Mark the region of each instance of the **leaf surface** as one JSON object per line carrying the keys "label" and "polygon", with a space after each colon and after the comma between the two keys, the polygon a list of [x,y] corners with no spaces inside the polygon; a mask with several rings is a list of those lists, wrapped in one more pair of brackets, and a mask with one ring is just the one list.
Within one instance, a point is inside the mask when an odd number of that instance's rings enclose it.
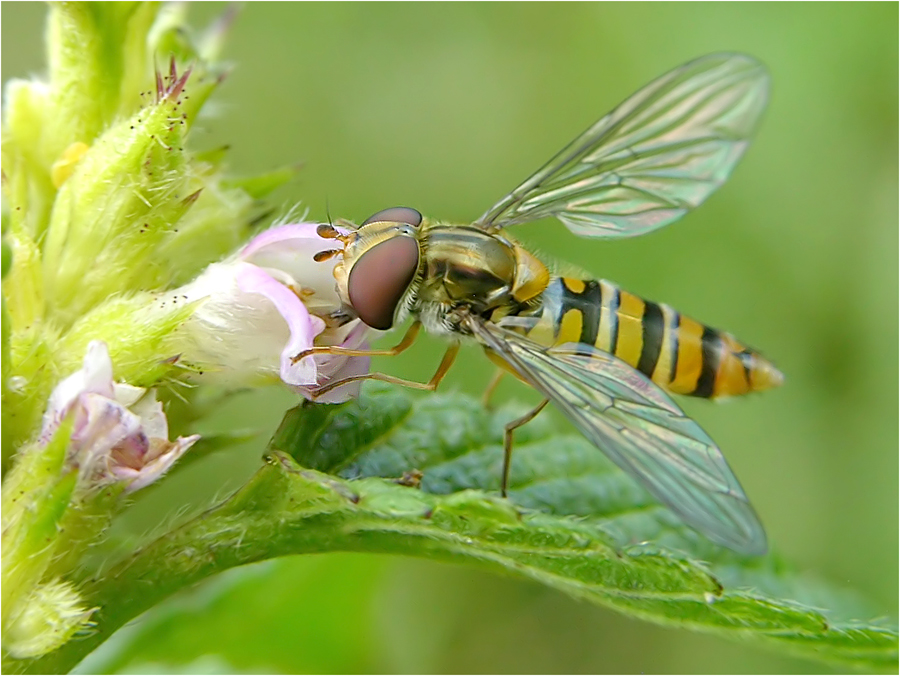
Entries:
{"label": "leaf surface", "polygon": [[223,570],[248,563],[292,554],[344,551],[402,554],[468,565],[535,581],[569,594],[651,622],[753,641],[785,652],[866,671],[897,670],[897,627],[866,620],[875,614],[853,594],[801,576],[776,556],[746,559],[712,544],[683,526],[580,437],[557,434],[548,419],[534,421],[517,434],[510,500],[498,497],[502,426],[516,414],[511,408],[488,412],[475,400],[455,394],[414,398],[391,387],[367,387],[358,401],[341,406],[302,405],[290,411],[270,443],[265,466],[233,497],[102,570],[86,571],[80,585],[88,604],[98,607],[96,633],[34,662],[5,665],[17,671],[45,672],[65,670],[123,624],[172,593]]}

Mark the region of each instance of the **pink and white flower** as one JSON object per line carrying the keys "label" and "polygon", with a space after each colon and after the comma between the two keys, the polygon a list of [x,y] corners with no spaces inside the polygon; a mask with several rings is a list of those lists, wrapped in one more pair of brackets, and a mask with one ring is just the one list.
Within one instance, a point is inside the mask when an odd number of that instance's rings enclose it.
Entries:
{"label": "pink and white flower", "polygon": [[270,382],[279,379],[306,398],[328,403],[345,401],[359,393],[359,382],[354,382],[317,396],[321,387],[335,380],[367,373],[370,358],[327,355],[314,355],[293,363],[295,355],[314,346],[334,345],[365,349],[368,329],[358,318],[339,326],[329,326],[324,318],[341,309],[333,275],[334,261],[314,262],[313,255],[334,246],[334,241],[319,237],[314,223],[300,223],[273,227],[254,238],[230,260],[210,265],[195,281],[163,298],[198,304],[196,309],[182,328],[183,354],[185,360],[198,366],[204,379],[234,386]]}
{"label": "pink and white flower", "polygon": [[66,460],[68,465],[78,470],[81,484],[89,486],[98,486],[119,481],[127,482],[126,492],[132,492],[149,485],[165,473],[200,437],[193,435],[169,441],[167,421],[160,402],[156,401],[154,392],[113,381],[113,369],[106,343],[93,340],[88,347],[82,368],[60,382],[51,395],[43,420],[40,440],[47,444],[66,416],[73,415],[73,426]]}

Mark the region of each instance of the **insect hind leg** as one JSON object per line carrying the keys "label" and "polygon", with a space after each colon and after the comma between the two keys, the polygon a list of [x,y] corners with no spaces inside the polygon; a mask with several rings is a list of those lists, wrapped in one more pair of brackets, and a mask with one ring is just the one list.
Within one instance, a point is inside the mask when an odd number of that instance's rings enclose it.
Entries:
{"label": "insect hind leg", "polygon": [[505,374],[504,370],[500,368],[497,368],[482,397],[482,403],[485,408],[489,410],[493,408],[491,404],[492,397],[502,379]]}
{"label": "insect hind leg", "polygon": [[545,407],[549,403],[549,399],[545,399],[530,411],[524,415],[512,421],[505,426],[504,441],[504,454],[501,485],[501,494],[504,498],[508,497],[507,492],[513,442],[513,436],[516,429],[523,426],[535,418]]}

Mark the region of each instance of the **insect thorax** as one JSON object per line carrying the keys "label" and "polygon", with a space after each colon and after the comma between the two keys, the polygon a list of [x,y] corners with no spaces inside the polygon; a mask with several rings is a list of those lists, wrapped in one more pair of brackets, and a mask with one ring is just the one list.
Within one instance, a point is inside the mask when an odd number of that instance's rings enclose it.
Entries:
{"label": "insect thorax", "polygon": [[459,318],[461,311],[487,316],[495,309],[513,302],[513,291],[516,281],[517,259],[515,246],[504,239],[470,226],[448,226],[440,225],[428,229],[422,240],[422,259],[419,272],[404,302],[405,313],[415,315],[429,332],[441,334],[456,334],[460,333]]}

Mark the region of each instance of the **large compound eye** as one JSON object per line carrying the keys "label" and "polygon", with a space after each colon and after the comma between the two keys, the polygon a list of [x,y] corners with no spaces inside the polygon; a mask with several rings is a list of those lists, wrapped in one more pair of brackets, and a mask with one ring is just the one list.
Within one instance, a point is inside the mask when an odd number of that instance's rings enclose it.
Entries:
{"label": "large compound eye", "polygon": [[417,228],[421,223],[423,218],[420,212],[414,209],[407,207],[393,207],[382,210],[369,217],[362,225],[366,225],[373,222],[385,222],[404,223]]}
{"label": "large compound eye", "polygon": [[375,329],[384,330],[391,328],[397,306],[413,279],[419,265],[419,250],[417,241],[411,236],[396,235],[377,244],[362,254],[351,269],[347,284],[349,298],[355,312],[365,324]]}

